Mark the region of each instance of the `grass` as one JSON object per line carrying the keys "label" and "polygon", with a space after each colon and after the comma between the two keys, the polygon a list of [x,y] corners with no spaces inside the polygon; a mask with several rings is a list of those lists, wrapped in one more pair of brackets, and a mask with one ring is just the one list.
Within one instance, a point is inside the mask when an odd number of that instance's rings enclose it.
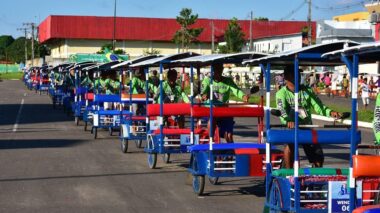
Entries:
{"label": "grass", "polygon": [[[359,109],[358,115],[358,119],[359,121],[368,122],[372,122],[373,120],[373,115],[374,115],[372,110],[369,110]],[[351,112],[351,107],[343,107],[339,105],[331,104],[327,104],[328,107],[334,111],[341,112]],[[260,99],[260,97],[256,96],[251,96],[249,102],[250,103],[259,103]],[[270,102],[270,106],[274,108],[276,107],[276,103],[274,99],[273,98]],[[230,100],[237,101],[242,101],[236,97],[232,95],[230,99]],[[351,116],[350,118],[347,119],[351,119]],[[265,105],[265,100],[264,103]]]}
{"label": "grass", "polygon": [[11,72],[7,73],[0,73],[0,79],[3,80],[19,79],[21,79],[23,74],[22,72]]}
{"label": "grass", "polygon": [[[369,110],[359,109],[358,114],[358,120],[360,121],[367,122],[371,122],[373,121],[373,117],[374,113],[372,110]],[[344,107],[336,105],[328,105],[329,108],[335,111],[342,112],[351,112],[351,108],[349,107]]]}

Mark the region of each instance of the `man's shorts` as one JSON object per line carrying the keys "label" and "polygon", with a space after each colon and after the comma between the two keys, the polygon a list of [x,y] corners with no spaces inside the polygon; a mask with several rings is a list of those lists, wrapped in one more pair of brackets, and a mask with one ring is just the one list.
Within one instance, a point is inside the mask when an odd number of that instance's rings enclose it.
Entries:
{"label": "man's shorts", "polygon": [[224,139],[225,133],[231,133],[233,134],[234,125],[235,123],[233,118],[220,118],[216,119],[216,124],[219,128],[219,136]]}
{"label": "man's shorts", "polygon": [[363,106],[364,105],[369,105],[369,97],[362,97]]}

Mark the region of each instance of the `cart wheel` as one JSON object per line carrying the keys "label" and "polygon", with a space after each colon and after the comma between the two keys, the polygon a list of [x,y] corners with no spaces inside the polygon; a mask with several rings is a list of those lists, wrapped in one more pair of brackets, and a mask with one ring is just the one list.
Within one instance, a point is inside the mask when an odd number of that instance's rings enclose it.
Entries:
{"label": "cart wheel", "polygon": [[141,148],[142,146],[142,140],[135,140],[135,143],[137,148]]}
{"label": "cart wheel", "polygon": [[93,129],[94,139],[97,139],[97,128],[95,126]]}
{"label": "cart wheel", "polygon": [[156,168],[157,160],[157,153],[148,153],[148,165],[150,169],[154,169]]}
{"label": "cart wheel", "polygon": [[76,126],[79,126],[79,117],[76,116],[75,118],[75,122]]}
{"label": "cart wheel", "polygon": [[86,122],[84,122],[84,131],[87,131],[87,127],[88,123]]}
{"label": "cart wheel", "polygon": [[162,160],[163,158],[164,163],[169,164],[170,162],[170,155],[171,157],[170,153],[164,153],[166,154],[162,155]]}
{"label": "cart wheel", "polygon": [[213,185],[218,185],[219,184],[218,179],[219,181],[219,177],[210,177],[208,178],[210,183]]}
{"label": "cart wheel", "polygon": [[113,132],[113,131],[112,127],[109,127],[109,136],[112,136]]}
{"label": "cart wheel", "polygon": [[205,177],[206,176],[202,175],[197,176],[193,175],[193,181],[192,183],[194,192],[199,196],[201,196],[202,195],[204,191],[205,181]]}
{"label": "cart wheel", "polygon": [[123,153],[127,153],[128,147],[128,139],[123,138],[122,140],[121,138],[121,150]]}

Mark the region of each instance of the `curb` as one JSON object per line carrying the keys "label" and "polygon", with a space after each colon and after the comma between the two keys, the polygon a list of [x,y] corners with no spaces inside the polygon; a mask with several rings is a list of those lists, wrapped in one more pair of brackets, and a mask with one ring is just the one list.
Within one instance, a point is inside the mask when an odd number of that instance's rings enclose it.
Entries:
{"label": "curb", "polygon": [[[332,118],[327,117],[314,114],[312,114],[312,119],[320,120],[324,121],[328,121],[332,122],[335,120]],[[359,127],[368,128],[372,129],[372,123],[366,122],[358,121],[358,125]],[[352,121],[350,120],[345,120],[344,119],[343,124],[351,125]]]}

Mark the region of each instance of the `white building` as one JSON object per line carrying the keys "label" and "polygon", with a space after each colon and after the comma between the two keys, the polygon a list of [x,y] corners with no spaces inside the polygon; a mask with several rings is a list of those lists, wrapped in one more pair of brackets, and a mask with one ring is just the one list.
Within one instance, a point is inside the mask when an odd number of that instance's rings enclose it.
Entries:
{"label": "white building", "polygon": [[317,43],[328,43],[337,41],[342,40],[350,40],[355,41],[361,43],[374,42],[374,37],[373,33],[372,26],[367,20],[361,21],[355,21],[341,22],[333,20],[325,20],[317,23]]}
{"label": "white building", "polygon": [[[302,48],[303,44],[303,38],[302,33],[296,33],[294,34],[281,35],[275,36],[267,37],[256,39],[253,42],[253,51],[265,53],[277,53]],[[247,47],[242,51],[247,51]]]}

